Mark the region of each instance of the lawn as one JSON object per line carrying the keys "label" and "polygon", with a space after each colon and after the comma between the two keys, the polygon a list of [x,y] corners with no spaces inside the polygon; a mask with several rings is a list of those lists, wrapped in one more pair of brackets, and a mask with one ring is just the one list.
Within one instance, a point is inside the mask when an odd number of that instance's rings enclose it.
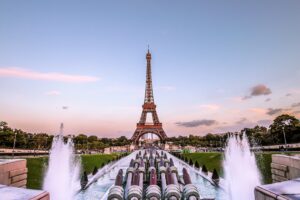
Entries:
{"label": "lawn", "polygon": [[[27,188],[36,189],[41,189],[42,187],[43,182],[43,178],[48,162],[48,157],[38,157],[34,158],[27,158],[28,177],[27,180]],[[99,154],[95,155],[82,155],[81,158],[82,167],[82,171],[86,171],[89,173],[93,172],[94,167],[100,168],[102,165],[107,163],[115,157],[117,156],[116,154],[112,154],[106,155],[102,154]]]}
{"label": "lawn", "polygon": [[[189,159],[192,159],[194,164],[197,160],[201,167],[204,163],[209,171],[213,171],[213,169],[216,169],[221,176],[224,176],[222,165],[223,159],[223,153],[185,153],[184,156],[185,156]],[[258,167],[260,171],[262,176],[262,180],[264,184],[272,183],[271,172],[271,166],[272,157],[271,159],[272,154],[276,154],[273,152],[267,153],[257,153],[255,154]],[[281,152],[276,152],[277,155]]]}

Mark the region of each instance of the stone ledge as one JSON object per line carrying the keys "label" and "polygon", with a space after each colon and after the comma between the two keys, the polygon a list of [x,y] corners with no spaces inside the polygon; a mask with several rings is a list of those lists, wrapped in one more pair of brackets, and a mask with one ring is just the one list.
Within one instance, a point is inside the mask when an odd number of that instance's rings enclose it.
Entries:
{"label": "stone ledge", "polygon": [[293,179],[299,177],[300,177],[300,169],[299,168],[289,167],[289,172],[287,174],[287,178],[289,179]]}
{"label": "stone ledge", "polygon": [[277,194],[260,186],[257,186],[255,189],[255,200],[289,200],[291,199],[287,198],[280,196]]}
{"label": "stone ledge", "polygon": [[21,187],[26,186],[27,180],[23,180],[10,184],[10,186],[15,187]]}
{"label": "stone ledge", "polygon": [[27,180],[27,174],[23,174],[16,176],[12,177],[11,182],[14,183],[24,180]]}
{"label": "stone ledge", "polygon": [[271,172],[272,174],[284,177],[286,177],[286,171],[284,171],[276,169],[271,169]]}
{"label": "stone ledge", "polygon": [[271,165],[271,168],[274,169],[275,169],[283,171],[287,171],[288,169],[289,168],[285,165],[274,163],[272,161]]}
{"label": "stone ledge", "polygon": [[12,170],[9,172],[9,176],[12,177],[17,176],[22,174],[26,174],[28,171],[28,169],[27,168],[23,168],[23,169]]}
{"label": "stone ledge", "polygon": [[9,171],[20,169],[26,168],[26,160],[24,159],[12,159],[14,160],[8,159],[0,159],[0,173],[4,172]]}
{"label": "stone ledge", "polygon": [[278,182],[285,181],[289,180],[286,178],[278,175],[272,174],[272,179],[277,181]]}
{"label": "stone ledge", "polygon": [[26,160],[24,159],[0,159],[0,184],[9,185],[11,185],[17,187],[25,187],[27,182],[27,175]]}
{"label": "stone ledge", "polygon": [[300,199],[300,195],[299,191],[300,185],[300,179],[293,179],[295,180],[284,181],[286,182],[275,183],[267,185],[257,186],[255,189],[255,200],[293,200]]}

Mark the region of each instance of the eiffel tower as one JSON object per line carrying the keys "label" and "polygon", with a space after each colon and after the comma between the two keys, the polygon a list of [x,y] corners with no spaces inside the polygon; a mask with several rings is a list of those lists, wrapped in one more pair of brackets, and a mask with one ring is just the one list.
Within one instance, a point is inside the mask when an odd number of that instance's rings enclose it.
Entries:
{"label": "eiffel tower", "polygon": [[[162,123],[160,123],[156,110],[156,106],[154,102],[151,71],[151,55],[148,47],[148,51],[146,55],[147,64],[146,77],[145,97],[143,106],[141,107],[143,108],[141,116],[139,121],[137,124],[136,129],[131,139],[131,140],[134,144],[138,144],[139,139],[144,135],[148,133],[150,133],[154,134],[158,136],[162,143],[164,143],[167,137],[162,127]],[[147,115],[149,112],[152,116],[152,123],[146,123]]]}

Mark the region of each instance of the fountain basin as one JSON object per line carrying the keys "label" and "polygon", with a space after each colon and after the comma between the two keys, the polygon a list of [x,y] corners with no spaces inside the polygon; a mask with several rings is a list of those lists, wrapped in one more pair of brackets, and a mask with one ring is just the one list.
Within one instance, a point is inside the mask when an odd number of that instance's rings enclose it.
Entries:
{"label": "fountain basin", "polygon": [[[109,190],[113,187],[115,182],[115,178],[119,170],[122,169],[123,171],[123,175],[125,178],[127,168],[129,167],[130,160],[136,158],[138,151],[136,151],[116,162],[109,167],[106,168],[105,173],[102,173],[105,171],[99,170],[103,172],[95,175],[94,180],[89,183],[89,187],[84,191],[79,192],[76,196],[75,200],[81,200],[85,199],[94,200],[106,200],[108,196]],[[168,158],[172,158],[176,167],[177,167],[179,176],[182,176],[182,170],[185,166],[187,168],[190,174],[192,183],[195,185],[200,193],[200,199],[206,199],[225,200],[224,190],[217,186],[207,177],[202,176],[201,172],[200,172],[177,158],[168,153],[164,151],[167,154]]]}

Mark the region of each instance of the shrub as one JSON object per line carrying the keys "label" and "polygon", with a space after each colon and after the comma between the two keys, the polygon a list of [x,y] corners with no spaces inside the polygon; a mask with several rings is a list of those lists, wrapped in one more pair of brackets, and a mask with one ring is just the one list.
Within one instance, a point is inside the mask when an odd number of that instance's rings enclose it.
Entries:
{"label": "shrub", "polygon": [[200,167],[199,163],[198,162],[197,160],[195,163],[195,168],[199,169]]}
{"label": "shrub", "polygon": [[82,175],[80,183],[81,183],[81,189],[83,189],[84,191],[86,184],[87,186],[88,181],[88,177],[86,171],[84,171],[83,175]]}
{"label": "shrub", "polygon": [[214,180],[218,180],[219,178],[219,177],[218,173],[216,169],[213,170],[212,179]]}
{"label": "shrub", "polygon": [[203,165],[202,168],[202,172],[204,173],[208,173],[208,171],[205,165]]}
{"label": "shrub", "polygon": [[95,166],[93,170],[92,175],[94,175],[98,172],[98,168]]}
{"label": "shrub", "polygon": [[193,162],[191,158],[189,161],[189,165],[193,166]]}

